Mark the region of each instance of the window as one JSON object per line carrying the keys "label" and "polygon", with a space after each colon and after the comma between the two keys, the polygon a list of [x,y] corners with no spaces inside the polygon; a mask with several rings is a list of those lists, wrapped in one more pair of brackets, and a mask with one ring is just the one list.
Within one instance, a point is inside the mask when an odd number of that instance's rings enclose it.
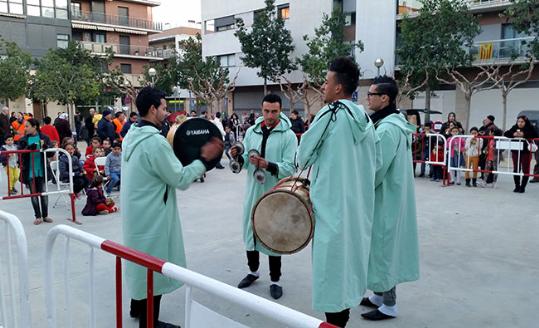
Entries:
{"label": "window", "polygon": [[356,24],[356,13],[354,12],[344,13],[345,22],[345,26],[351,26]]}
{"label": "window", "polygon": [[278,16],[284,20],[285,20],[289,19],[290,15],[290,11],[289,4],[284,4],[286,5],[281,5],[277,7],[278,9]]}
{"label": "window", "polygon": [[[32,16],[41,16],[49,18],[68,19],[67,4],[67,0],[27,0],[26,3],[27,15]],[[1,2],[6,0],[0,0]],[[17,2],[21,2],[18,0],[16,0]],[[22,3],[21,5],[21,11],[22,9]],[[80,9],[80,3],[79,5],[79,11]],[[7,0],[10,1],[14,1],[14,0]]]}
{"label": "window", "polygon": [[22,15],[23,13],[23,7],[22,0],[0,0],[0,12],[15,14],[19,14]]}
{"label": "window", "polygon": [[216,31],[224,31],[228,30],[233,29],[235,28],[235,24],[236,22],[234,16],[226,16],[228,17],[224,17],[216,19],[215,20],[215,27]]}
{"label": "window", "polygon": [[219,62],[221,67],[231,67],[235,66],[235,54],[228,54],[226,55],[222,55],[217,57],[218,62]]}
{"label": "window", "polygon": [[58,48],[62,48],[64,49],[68,47],[69,39],[69,35],[65,34],[57,34],[57,46]]}
{"label": "window", "polygon": [[122,25],[128,25],[129,21],[129,9],[126,7],[118,7],[118,14],[119,24]]}
{"label": "window", "polygon": [[125,74],[131,74],[132,72],[132,66],[131,64],[127,64],[121,63],[120,66],[121,72]]}
{"label": "window", "polygon": [[106,34],[103,32],[94,32],[92,36],[92,41],[98,43],[106,43]]}
{"label": "window", "polygon": [[205,33],[210,33],[215,31],[215,20],[209,20],[204,22]]}
{"label": "window", "polygon": [[122,54],[130,54],[130,37],[128,36],[120,35],[120,40],[119,53]]}
{"label": "window", "polygon": [[81,5],[80,3],[72,2],[71,5],[71,13],[74,19],[75,18],[79,18],[82,16]]}

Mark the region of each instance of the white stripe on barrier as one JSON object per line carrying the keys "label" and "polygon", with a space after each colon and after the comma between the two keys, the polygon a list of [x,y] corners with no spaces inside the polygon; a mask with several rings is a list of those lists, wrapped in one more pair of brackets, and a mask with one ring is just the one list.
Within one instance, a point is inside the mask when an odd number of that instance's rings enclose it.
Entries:
{"label": "white stripe on barrier", "polygon": [[[28,258],[27,241],[23,226],[16,216],[0,210],[0,221],[5,221],[6,229],[5,228],[8,255],[7,264],[8,277],[7,282],[10,287],[11,301],[11,327],[31,327],[31,319],[29,295],[28,270]],[[17,316],[15,294],[14,290],[13,271],[14,271],[11,251],[11,231],[14,231],[15,241],[17,248],[18,279],[19,291],[19,310]],[[6,327],[10,327],[8,319],[7,308],[3,298],[5,297],[0,287],[0,298],[2,310],[2,317]],[[5,279],[0,278],[0,280],[5,281]],[[0,275],[3,273],[0,269]]]}

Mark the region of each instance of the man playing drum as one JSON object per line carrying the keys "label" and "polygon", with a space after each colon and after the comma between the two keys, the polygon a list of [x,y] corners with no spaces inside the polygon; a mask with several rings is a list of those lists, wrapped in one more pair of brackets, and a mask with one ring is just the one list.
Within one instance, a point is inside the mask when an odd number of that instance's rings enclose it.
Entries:
{"label": "man playing drum", "polygon": [[[121,196],[124,245],[181,266],[186,265],[182,233],[176,197],[176,188],[187,189],[194,179],[200,177],[208,168],[210,162],[221,155],[223,147],[222,141],[215,138],[201,147],[201,155],[199,159],[184,167],[174,154],[172,147],[160,133],[160,128],[167,115],[166,108],[165,94],[154,88],[146,87],[139,92],[136,103],[141,119],[140,123],[132,125],[123,142],[122,163],[122,191]],[[147,269],[130,262],[126,262],[126,280],[131,298],[131,317],[139,317],[139,327],[146,327]],[[158,321],[161,296],[179,288],[181,283],[165,277],[160,274],[154,274],[154,327],[179,327],[174,325]]]}
{"label": "man playing drum", "polygon": [[325,102],[329,104],[320,110],[311,126],[302,136],[297,155],[297,160],[300,168],[312,167],[310,195],[315,217],[315,230],[313,239],[312,262],[313,308],[326,314],[327,322],[340,327],[345,327],[349,319],[350,308],[359,305],[367,286],[367,275],[372,223],[374,211],[374,178],[377,165],[377,141],[374,126],[361,107],[352,102],[351,98],[359,83],[359,69],[352,59],[342,57],[334,60],[330,65],[323,88]]}
{"label": "man playing drum", "polygon": [[382,320],[397,317],[396,294],[396,285],[403,282],[414,281],[419,278],[419,262],[414,183],[411,148],[412,140],[412,135],[415,131],[415,126],[408,123],[403,115],[396,109],[396,98],[399,91],[395,81],[389,77],[383,76],[375,79],[368,92],[368,107],[375,112],[371,116],[376,128],[376,132],[380,139],[382,165],[376,172],[375,212],[374,216],[368,276],[368,287],[375,294],[362,300],[361,304],[375,309],[361,315],[368,320]]}
{"label": "man playing drum", "polygon": [[[282,100],[278,95],[268,94],[262,100],[262,111],[263,117],[258,118],[253,126],[248,129],[243,142],[246,150],[242,156],[248,171],[247,178],[247,189],[244,203],[243,224],[243,234],[248,264],[250,271],[244,279],[239,283],[238,288],[246,288],[259,278],[259,251],[269,256],[269,265],[271,282],[270,289],[270,294],[275,300],[282,296],[282,288],[279,284],[281,273],[281,257],[265,248],[255,240],[251,219],[253,207],[262,195],[276,185],[279,180],[295,173],[294,159],[297,146],[297,139],[291,128],[291,121],[281,112]],[[263,182],[253,176],[257,168],[262,169],[265,178]],[[231,157],[238,157],[238,149],[234,146],[231,150]],[[254,149],[258,151],[260,155],[249,156],[249,151]]]}

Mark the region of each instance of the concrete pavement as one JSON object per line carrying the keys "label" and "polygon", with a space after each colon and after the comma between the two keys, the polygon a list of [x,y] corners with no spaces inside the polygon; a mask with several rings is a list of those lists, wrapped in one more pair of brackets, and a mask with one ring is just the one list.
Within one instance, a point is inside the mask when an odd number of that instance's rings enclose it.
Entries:
{"label": "concrete pavement", "polygon": [[[497,189],[467,188],[463,186],[443,187],[426,179],[416,179],[416,187],[421,259],[421,280],[397,287],[399,318],[383,322],[365,322],[359,315],[368,309],[360,307],[352,309],[349,327],[402,327],[406,328],[431,327],[537,327],[539,323],[539,216],[539,184],[530,185],[525,195],[512,193],[512,178],[500,177]],[[245,173],[234,175],[228,170],[216,170],[209,172],[206,183],[195,183],[187,190],[178,194],[189,269],[235,286],[247,271],[241,232],[241,215],[245,185]],[[25,228],[29,245],[31,301],[33,327],[45,327],[44,272],[44,249],[46,232],[55,224],[68,224],[69,213],[63,203],[56,209],[52,208],[56,195],[50,198],[50,216],[56,221],[52,224],[32,225],[33,213],[29,199],[0,201],[0,208],[19,217]],[[70,246],[70,276],[71,296],[67,306],[64,300],[62,276],[63,240],[59,240],[56,249],[56,289],[59,327],[66,327],[66,319],[62,316],[64,306],[72,312],[74,327],[86,327],[88,320],[88,248],[72,240]],[[310,248],[297,254],[284,257],[282,283],[285,295],[277,302],[320,318],[324,315],[311,310],[311,281]],[[97,327],[114,327],[114,258],[108,254],[96,253],[96,291],[98,308]],[[194,291],[195,300],[250,327],[264,328],[277,326],[272,321],[198,291]],[[78,219],[84,224],[75,227],[107,239],[122,242],[120,214],[94,217],[82,217],[80,211],[86,202],[83,198],[77,202]],[[183,324],[184,288],[162,298],[161,320]],[[248,291],[269,299],[269,280],[267,258],[261,257],[261,278]],[[124,289],[124,327],[138,327],[136,320],[128,318],[128,297]],[[2,169],[2,185],[0,193],[6,195],[5,174]]]}

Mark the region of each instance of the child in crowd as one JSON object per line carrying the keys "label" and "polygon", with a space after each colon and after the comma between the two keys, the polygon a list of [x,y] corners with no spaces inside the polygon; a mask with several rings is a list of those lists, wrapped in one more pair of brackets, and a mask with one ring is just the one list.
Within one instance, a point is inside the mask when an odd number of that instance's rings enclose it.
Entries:
{"label": "child in crowd", "polygon": [[[79,159],[75,153],[75,147],[71,143],[67,143],[64,148],[68,153],[71,157],[72,164],[73,182],[73,191],[77,196],[83,189],[87,187],[89,183],[86,177],[83,169]],[[65,183],[69,183],[69,160],[68,156],[62,153],[59,159],[58,165],[60,173],[60,181]]]}
{"label": "child in crowd", "polygon": [[91,139],[91,144],[86,148],[85,155],[87,157],[93,155],[95,147],[96,148],[102,147],[101,146],[101,139],[98,137],[96,136]]}
{"label": "child in crowd", "polygon": [[[497,169],[498,154],[496,148],[496,142],[494,138],[496,136],[501,136],[502,134],[501,130],[491,128],[487,131],[490,138],[488,141],[488,145],[486,149],[486,168],[485,166],[486,171],[496,171]],[[487,173],[486,180],[486,187],[493,187],[495,182],[497,181],[497,174],[491,173]]]}
{"label": "child in crowd", "polygon": [[105,172],[106,176],[110,178],[111,182],[107,186],[107,194],[111,193],[113,188],[118,185],[119,186],[121,179],[121,143],[115,142],[112,147],[111,154],[107,155],[105,167]]}
{"label": "child in crowd", "polygon": [[103,177],[97,175],[92,181],[90,188],[86,189],[87,199],[87,203],[82,211],[82,215],[87,216],[95,216],[99,214],[103,215],[116,212],[118,210],[113,200],[104,196],[102,185],[103,183]]}
{"label": "child in crowd", "polygon": [[[420,135],[422,148],[422,161],[429,161],[429,156],[430,152],[434,145],[431,143],[435,141],[436,137],[430,137],[427,135],[431,134],[431,124],[432,123],[428,122],[424,124],[422,131]],[[419,177],[424,177],[426,170],[426,166],[425,162],[421,162],[421,171]],[[432,169],[429,168],[429,176],[433,177],[432,176]]]}
{"label": "child in crowd", "polygon": [[[450,163],[451,167],[455,168],[459,168],[464,167],[464,162],[465,142],[464,138],[458,137],[459,133],[459,128],[455,126],[451,130],[451,136],[448,140],[448,144],[450,145],[450,155],[449,153]],[[461,185],[461,170],[455,170],[453,176],[454,181],[449,184],[454,184]]]}
{"label": "child in crowd", "polygon": [[[104,153],[103,148],[99,147],[95,147],[97,148],[93,148],[93,154],[88,156],[87,157],[85,162],[84,163],[83,167],[87,177],[88,181],[93,181],[94,177],[97,172],[96,171],[95,159],[99,157],[104,157]],[[99,174],[103,176],[104,174],[104,165],[102,165],[98,167],[99,171]]]}
{"label": "child in crowd", "polygon": [[112,150],[111,145],[111,141],[107,138],[102,141],[102,147],[104,151],[106,157],[107,156],[110,154]]}
{"label": "child in crowd", "polygon": [[[470,133],[473,137],[466,140],[465,150],[466,154],[466,169],[473,169],[473,174],[472,183],[473,187],[477,187],[477,178],[479,166],[479,156],[480,156],[483,143],[482,139],[478,137],[479,131],[477,127],[473,127],[470,129]],[[466,186],[471,188],[470,181],[470,172],[466,170],[465,174]]]}
{"label": "child in crowd", "polygon": [[[18,160],[18,154],[10,154],[8,155],[0,155],[0,161],[6,169],[6,173],[8,178],[10,189],[8,192],[8,195],[13,195],[18,192],[15,186],[19,179],[20,174],[20,170]],[[14,151],[18,150],[18,146],[14,144],[14,135],[10,134],[5,139],[5,144],[0,149],[0,151]]]}
{"label": "child in crowd", "polygon": [[232,146],[232,145],[236,142],[234,133],[228,125],[224,127],[225,131],[224,142],[224,151],[227,157],[231,160],[231,158],[229,154],[229,151]]}
{"label": "child in crowd", "polygon": [[[441,141],[436,145],[434,146],[432,151],[431,158],[432,161],[440,162],[443,160],[445,151],[443,141]],[[442,166],[438,165],[432,165],[431,168],[432,170],[432,174],[431,181],[439,182],[443,177],[443,171]]]}

